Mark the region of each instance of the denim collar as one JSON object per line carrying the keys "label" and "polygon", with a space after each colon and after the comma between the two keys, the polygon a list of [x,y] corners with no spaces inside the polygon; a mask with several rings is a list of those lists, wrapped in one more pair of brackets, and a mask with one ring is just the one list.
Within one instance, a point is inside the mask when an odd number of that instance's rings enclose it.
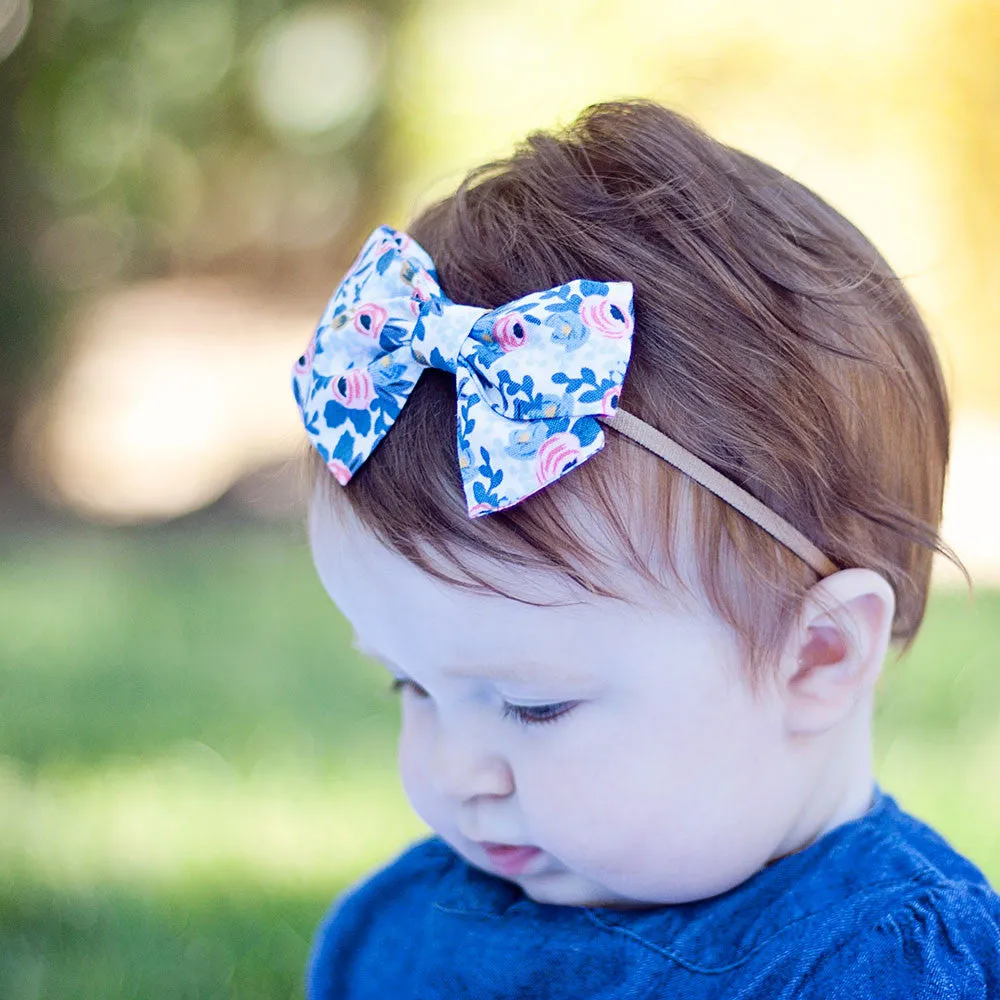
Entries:
{"label": "denim collar", "polygon": [[503,920],[505,926],[544,933],[545,925],[575,923],[583,935],[599,931],[631,938],[695,971],[717,972],[737,966],[772,939],[794,925],[818,913],[828,912],[844,901],[877,893],[881,887],[930,878],[926,862],[917,851],[886,849],[899,823],[920,823],[900,809],[895,799],[874,783],[872,805],[864,815],[832,829],[804,849],[774,861],[737,886],[709,899],[642,909],[618,909],[610,907],[572,907],[534,902],[514,883],[482,871],[459,858],[441,882],[433,904],[440,913],[487,922]]}

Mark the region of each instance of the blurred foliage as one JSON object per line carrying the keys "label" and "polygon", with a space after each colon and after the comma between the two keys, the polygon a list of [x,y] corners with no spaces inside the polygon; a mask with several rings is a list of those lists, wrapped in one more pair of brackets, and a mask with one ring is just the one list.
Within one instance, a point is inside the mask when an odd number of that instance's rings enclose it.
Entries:
{"label": "blurred foliage", "polygon": [[[1000,287],[996,263],[1000,256],[1000,3],[996,0],[851,0],[816,11],[790,0],[748,7],[731,0],[693,6],[681,0],[557,0],[541,6],[528,0],[308,0],[53,0],[34,6],[26,34],[0,66],[0,480],[10,462],[11,428],[29,400],[53,382],[64,356],[60,339],[67,310],[119,284],[150,276],[209,273],[314,300],[373,221],[401,222],[420,203],[451,188],[467,166],[506,151],[525,131],[569,120],[587,102],[630,93],[653,96],[691,115],[719,138],[750,150],[818,189],[883,247],[924,301],[962,405],[995,411],[1000,371]],[[641,26],[606,45],[610,17]]]}
{"label": "blurred foliage", "polygon": [[947,199],[953,210],[952,245],[960,255],[953,307],[964,326],[965,336],[956,344],[970,377],[969,393],[985,408],[996,408],[1000,379],[1000,169],[1000,2],[996,0],[970,0],[946,6],[950,13],[943,26],[939,52],[942,63],[941,85],[927,96],[941,126],[936,139],[940,142],[948,178]]}
{"label": "blurred foliage", "polygon": [[304,265],[320,266],[352,226],[367,224],[368,202],[379,180],[389,19],[406,6],[402,1],[305,5],[287,0],[190,0],[54,0],[36,7],[25,37],[0,68],[0,180],[2,184],[0,256],[0,475],[9,456],[10,434],[18,408],[58,362],[54,333],[65,310],[83,295],[135,277],[190,271],[229,274],[273,284],[293,282]]}
{"label": "blurred foliage", "polygon": [[[6,872],[0,895],[0,997],[121,999],[128,997],[288,997],[300,995],[308,944],[324,910],[342,888],[427,831],[406,804],[395,770],[396,707],[385,670],[352,650],[345,624],[318,585],[300,527],[260,529],[204,523],[158,530],[78,531],[69,536],[0,537],[0,816],[0,864]],[[888,664],[880,685],[876,711],[875,770],[886,789],[1000,882],[1000,675],[995,668],[1000,641],[1000,591],[982,590],[972,602],[963,590],[934,593],[921,634],[908,657]]]}

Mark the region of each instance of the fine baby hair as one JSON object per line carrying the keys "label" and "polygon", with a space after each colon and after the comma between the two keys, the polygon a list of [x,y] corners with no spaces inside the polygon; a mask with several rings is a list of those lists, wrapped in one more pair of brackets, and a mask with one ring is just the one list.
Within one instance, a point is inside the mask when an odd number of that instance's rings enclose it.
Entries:
{"label": "fine baby hair", "polygon": [[[836,567],[865,566],[883,575],[897,595],[892,637],[902,649],[913,641],[924,613],[933,551],[950,554],[937,535],[948,454],[949,414],[945,385],[928,332],[900,280],[868,240],[816,194],[766,164],[712,139],[691,121],[648,100],[593,105],[561,134],[534,134],[511,157],[473,170],[455,194],[426,210],[405,229],[452,302],[476,308],[466,320],[539,291],[576,281],[631,284],[635,320],[620,407],[747,491]],[[600,524],[614,554],[651,579],[654,563],[678,583],[672,548],[681,529],[697,538],[695,584],[743,640],[750,680],[757,681],[775,652],[802,593],[823,574],[822,563],[796,553],[748,515],[616,432],[605,436],[601,452],[522,502],[470,521],[459,461],[478,466],[481,455],[456,448],[456,377],[448,371],[426,367],[372,458],[355,470],[345,491],[337,485],[333,438],[318,448],[318,478],[387,544],[431,573],[442,574],[441,555],[458,585],[493,585],[464,558],[469,552],[556,570],[596,593],[615,593],[595,542]],[[323,322],[367,337],[383,321],[345,294]],[[327,382],[309,383],[313,357],[296,375],[307,426],[315,427],[331,397]],[[544,398],[561,419],[559,395]]]}
{"label": "fine baby hair", "polygon": [[910,646],[925,612],[933,553],[956,559],[938,535],[949,446],[949,399],[930,335],[900,280],[863,234],[809,189],[650,100],[594,104],[565,130],[534,133],[507,158],[482,166],[404,228],[376,227],[335,291],[291,378],[311,451],[310,545],[321,582],[354,631],[357,647],[383,662],[403,696],[398,765],[406,797],[432,833],[338,895],[316,937],[307,977],[309,999],[642,997],[684,1000],[827,1000],[831,997],[988,1000],[1000,996],[1000,899],[982,872],[877,785],[870,762],[873,691],[888,649]]}

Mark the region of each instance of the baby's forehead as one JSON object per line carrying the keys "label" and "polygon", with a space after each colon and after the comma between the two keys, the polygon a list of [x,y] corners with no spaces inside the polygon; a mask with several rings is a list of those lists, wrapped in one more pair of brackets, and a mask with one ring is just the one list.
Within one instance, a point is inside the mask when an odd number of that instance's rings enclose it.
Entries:
{"label": "baby's forehead", "polygon": [[[598,692],[631,692],[631,705],[642,705],[645,691],[653,700],[670,691],[669,699],[721,698],[739,672],[740,652],[730,627],[704,605],[670,601],[653,588],[646,591],[646,603],[591,593],[556,573],[478,559],[474,567],[505,593],[475,591],[443,581],[396,552],[350,518],[320,516],[312,518],[311,533],[315,561],[324,585],[356,633],[359,648],[384,662],[394,674],[443,690],[465,689],[468,684],[497,687],[506,696],[554,699],[597,696]],[[636,577],[631,584],[640,591],[644,583]]]}
{"label": "baby's forehead", "polygon": [[[459,644],[452,649],[435,647],[434,676],[447,680],[466,681],[484,680],[493,683],[511,683],[524,686],[556,680],[584,685],[600,679],[602,671],[589,669],[578,661],[538,655],[542,650],[534,650],[527,656],[512,657],[506,654],[502,643],[490,642],[464,651]],[[394,672],[407,673],[408,664],[399,664],[355,634],[354,645],[363,654],[381,661]]]}
{"label": "baby's forehead", "polygon": [[416,543],[420,558],[406,557],[366,527],[343,499],[331,504],[328,495],[318,490],[310,512],[310,540],[319,568],[359,583],[376,577],[387,589],[450,615],[459,613],[539,627],[552,623],[565,625],[600,614],[616,616],[628,608],[635,614],[693,610],[700,604],[697,587],[662,572],[653,579],[641,573],[619,554],[592,513],[582,509],[575,515],[579,535],[592,541],[596,564],[570,573],[542,564],[521,552],[490,554],[468,545],[456,550],[459,565],[432,545]]}

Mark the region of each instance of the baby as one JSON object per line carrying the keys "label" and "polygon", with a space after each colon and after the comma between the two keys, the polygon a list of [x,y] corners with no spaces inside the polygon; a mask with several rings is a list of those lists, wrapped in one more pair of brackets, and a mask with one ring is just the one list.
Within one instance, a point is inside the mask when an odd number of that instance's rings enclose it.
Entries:
{"label": "baby", "polygon": [[912,643],[924,614],[933,551],[949,555],[938,534],[949,441],[948,398],[927,330],[898,278],[862,234],[813,192],[750,156],[714,141],[689,120],[648,100],[593,105],[565,132],[532,135],[509,159],[483,166],[403,231],[377,228],[337,290],[292,377],[296,399],[318,462],[309,533],[319,576],[365,652],[383,662],[402,694],[399,768],[412,807],[434,832],[341,895],[318,933],[308,975],[309,998],[831,998],[1000,998],[1000,899],[982,873],[876,783],[871,762],[872,698],[887,651]]}

